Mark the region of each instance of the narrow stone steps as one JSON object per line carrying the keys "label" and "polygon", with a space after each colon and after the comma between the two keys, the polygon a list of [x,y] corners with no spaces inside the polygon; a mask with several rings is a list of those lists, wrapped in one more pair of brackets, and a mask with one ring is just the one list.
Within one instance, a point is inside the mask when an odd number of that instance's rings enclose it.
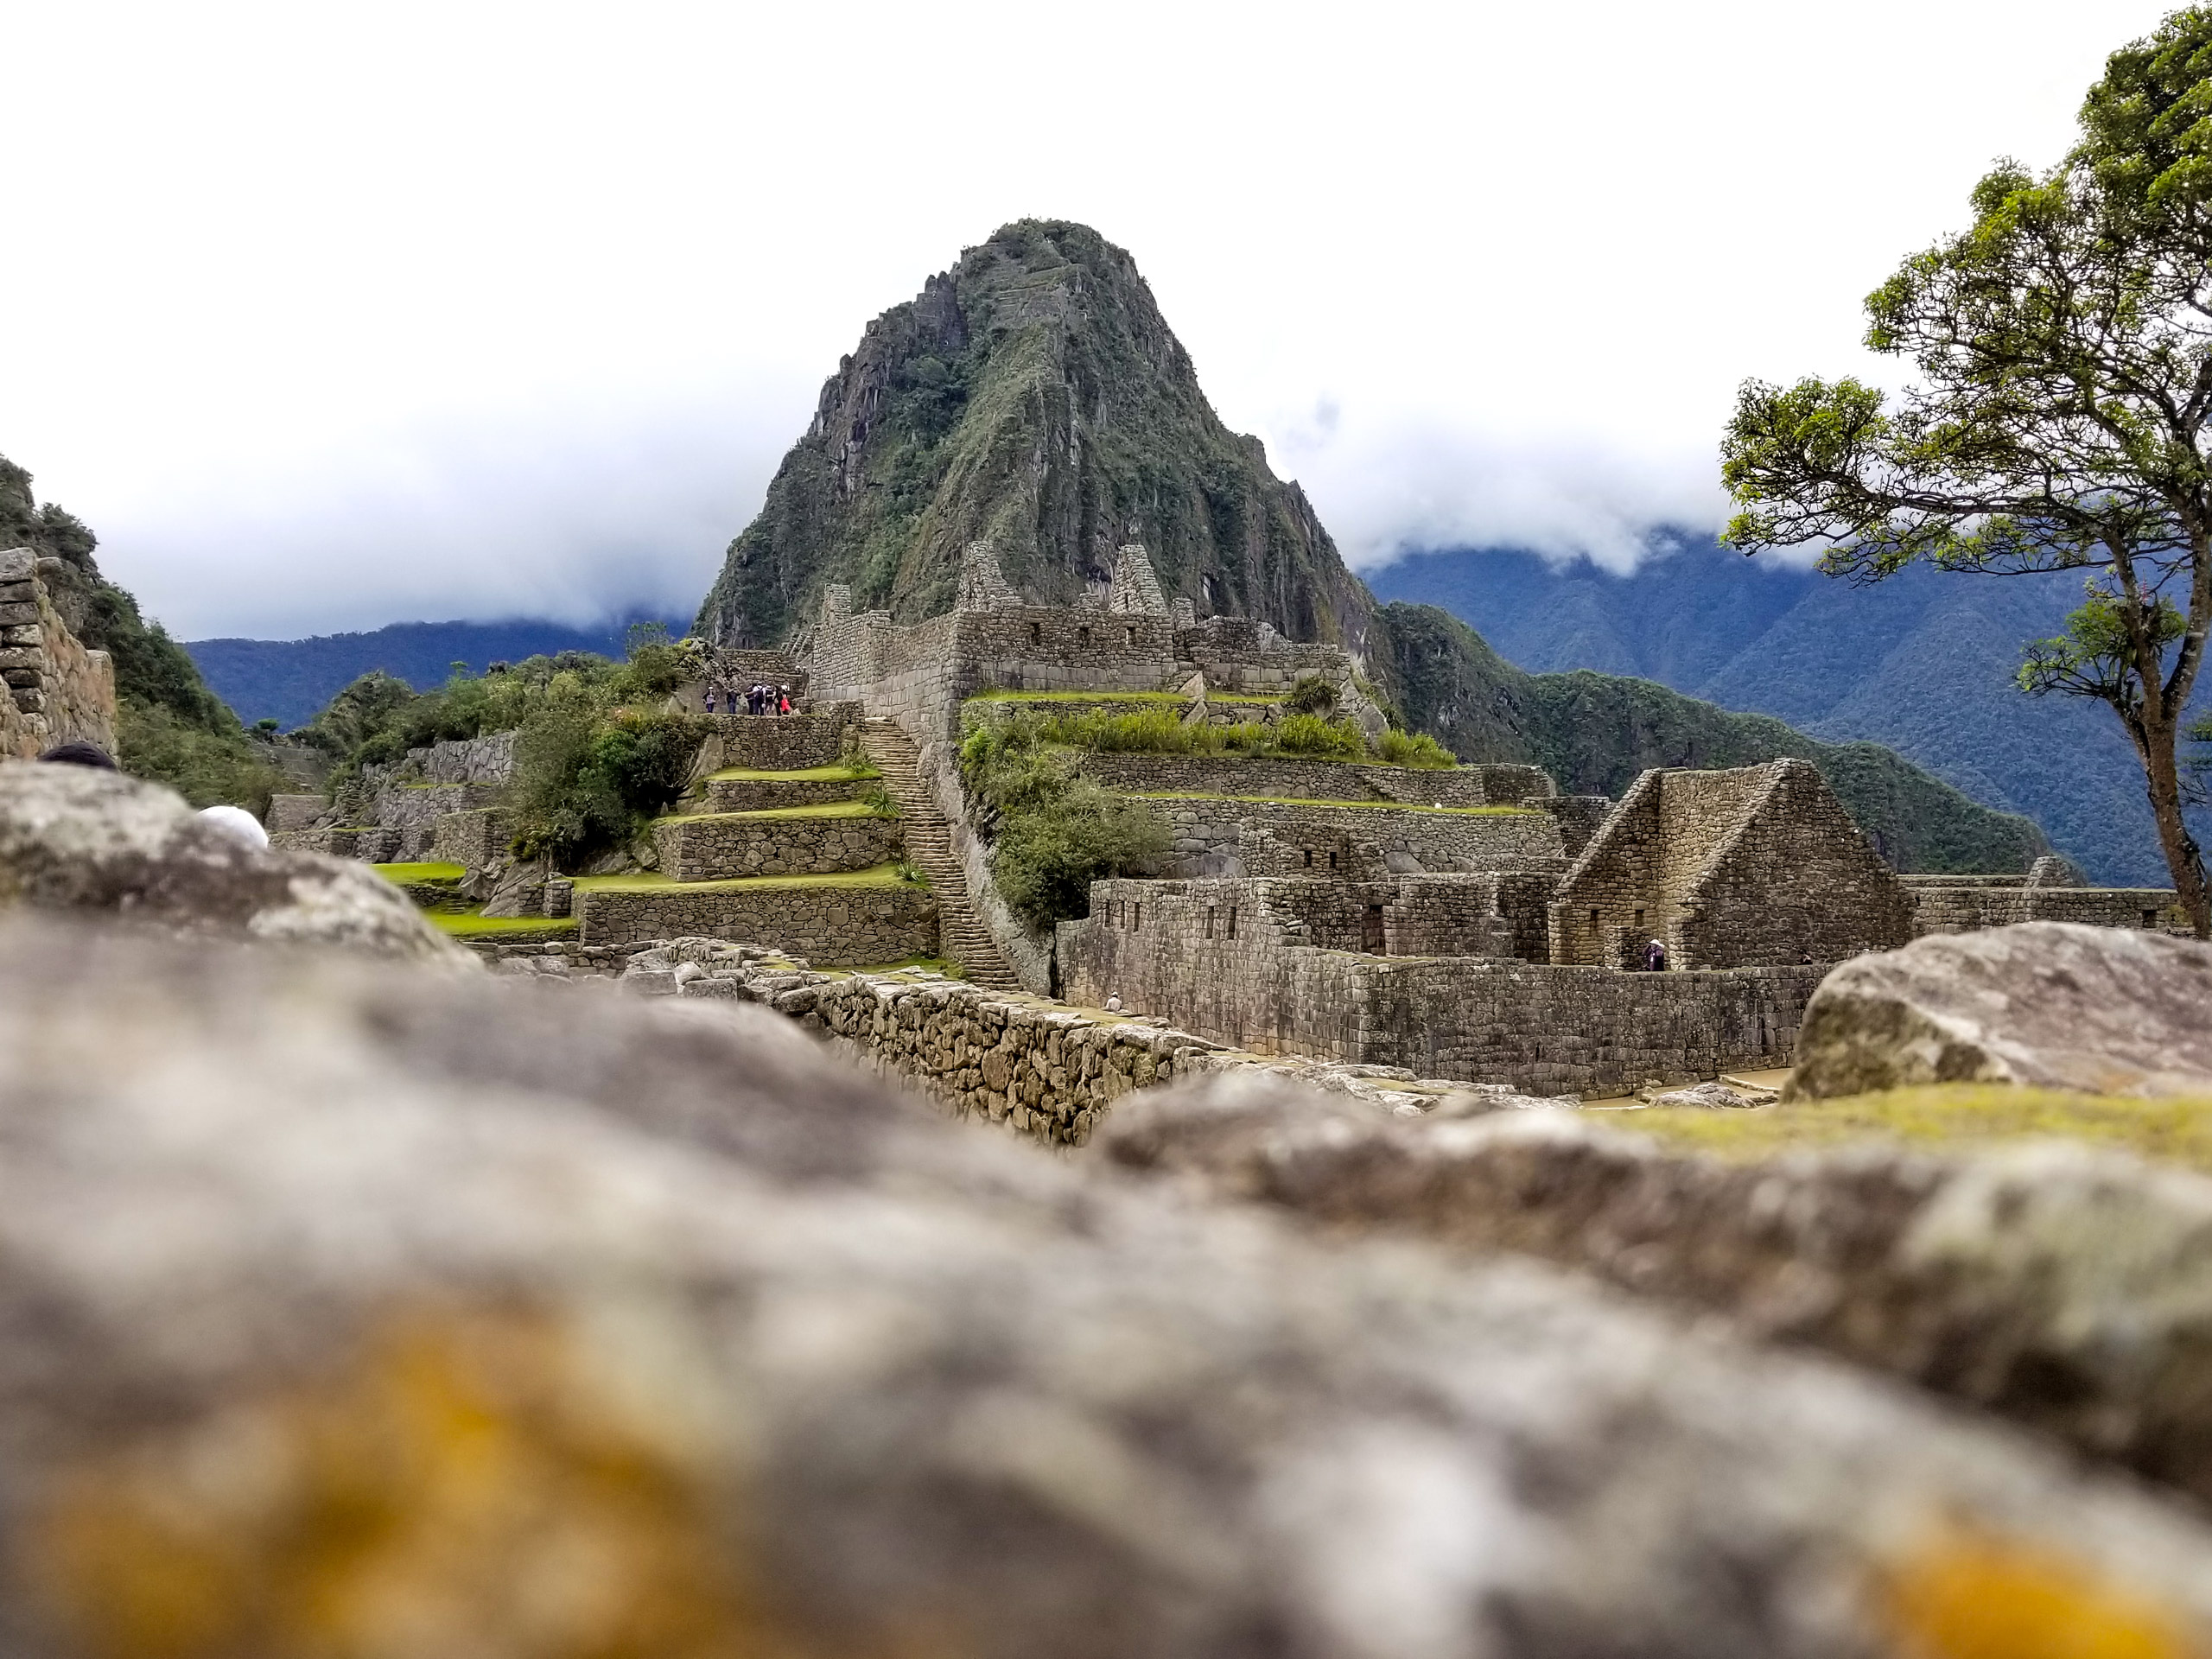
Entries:
{"label": "narrow stone steps", "polygon": [[1019,989],[1020,985],[988,931],[973,908],[963,867],[953,851],[951,830],[920,777],[918,753],[910,738],[891,720],[869,720],[861,726],[862,746],[880,771],[883,787],[900,808],[907,859],[925,874],[939,906],[942,954],[957,961],[971,982],[988,988]]}

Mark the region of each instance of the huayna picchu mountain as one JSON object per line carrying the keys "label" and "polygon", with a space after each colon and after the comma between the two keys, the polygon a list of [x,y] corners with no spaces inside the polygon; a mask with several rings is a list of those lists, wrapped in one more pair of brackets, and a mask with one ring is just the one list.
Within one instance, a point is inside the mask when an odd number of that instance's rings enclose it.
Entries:
{"label": "huayna picchu mountain", "polygon": [[1293,638],[1344,645],[1411,728],[1432,734],[1464,759],[1542,763],[1566,791],[1618,794],[1645,766],[1731,766],[1793,754],[1816,763],[1859,823],[1900,868],[2022,869],[2045,843],[2028,820],[1986,809],[1878,745],[1825,745],[1770,718],[1732,714],[1648,682],[1598,675],[1530,676],[1499,657],[1465,626],[1431,606],[1382,605],[1344,563],[1299,486],[1274,476],[1260,442],[1224,427],[1129,255],[1083,225],[1027,219],[1003,228],[870,324],[823,390],[814,420],[779,466],[759,515],[733,543],[695,626],[726,646],[783,644],[815,616],[826,584],[849,584],[856,607],[913,622],[952,608],[965,546],[987,541],[1008,580],[1033,601],[1063,604],[1108,585],[1120,543],[1142,542],[1168,599],[1189,599],[1198,616],[1250,616]]}

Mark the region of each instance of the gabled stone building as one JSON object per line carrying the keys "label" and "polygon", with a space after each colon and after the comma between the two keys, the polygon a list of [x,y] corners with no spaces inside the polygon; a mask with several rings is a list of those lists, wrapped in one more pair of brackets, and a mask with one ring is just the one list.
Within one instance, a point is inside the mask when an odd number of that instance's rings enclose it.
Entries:
{"label": "gabled stone building", "polygon": [[1831,963],[1904,944],[1915,936],[1913,901],[1808,761],[1789,758],[1762,766],[1720,771],[1651,770],[1642,775],[1563,877],[1550,907],[1550,960],[1559,965],[1635,966],[1648,940],[1663,942],[1673,966],[1684,969]]}

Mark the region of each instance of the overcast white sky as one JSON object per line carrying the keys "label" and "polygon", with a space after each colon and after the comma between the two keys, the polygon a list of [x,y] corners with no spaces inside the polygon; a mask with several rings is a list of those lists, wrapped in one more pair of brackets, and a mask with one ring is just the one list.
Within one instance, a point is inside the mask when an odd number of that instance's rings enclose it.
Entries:
{"label": "overcast white sky", "polygon": [[410,620],[691,610],[861,326],[1004,221],[1027,214],[1084,219],[1134,252],[1226,421],[1266,438],[1278,471],[1300,479],[1355,563],[1414,547],[1511,543],[1628,560],[1650,525],[1719,522],[1715,443],[1738,380],[1885,368],[1859,352],[1860,298],[1907,253],[1962,223],[1966,190],[1993,156],[2055,161],[2106,53],[2156,24],[2157,0],[1858,0],[1857,3],[1160,5],[276,5],[0,3],[9,83],[0,127],[10,251],[0,264],[0,448],[101,535],[106,567],[178,634],[291,636]]}

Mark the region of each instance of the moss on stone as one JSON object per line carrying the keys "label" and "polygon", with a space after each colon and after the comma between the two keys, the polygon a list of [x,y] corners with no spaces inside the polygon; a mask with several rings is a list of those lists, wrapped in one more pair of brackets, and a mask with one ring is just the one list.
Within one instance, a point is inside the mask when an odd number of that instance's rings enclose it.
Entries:
{"label": "moss on stone", "polygon": [[573,937],[577,925],[573,919],[524,917],[506,918],[485,918],[474,909],[462,912],[425,912],[428,919],[442,931],[457,938],[495,935],[524,935],[547,939]]}
{"label": "moss on stone", "polygon": [[464,865],[448,862],[417,861],[375,864],[371,867],[379,874],[396,884],[454,883],[461,880],[467,874]]}
{"label": "moss on stone", "polygon": [[1677,1147],[1748,1160],[1786,1151],[1826,1149],[1856,1142],[1904,1142],[1933,1151],[2042,1136],[2074,1139],[2212,1174],[2212,1096],[2143,1099],[1993,1084],[1945,1084],[1732,1112],[1662,1109],[1619,1113],[1610,1121]]}

